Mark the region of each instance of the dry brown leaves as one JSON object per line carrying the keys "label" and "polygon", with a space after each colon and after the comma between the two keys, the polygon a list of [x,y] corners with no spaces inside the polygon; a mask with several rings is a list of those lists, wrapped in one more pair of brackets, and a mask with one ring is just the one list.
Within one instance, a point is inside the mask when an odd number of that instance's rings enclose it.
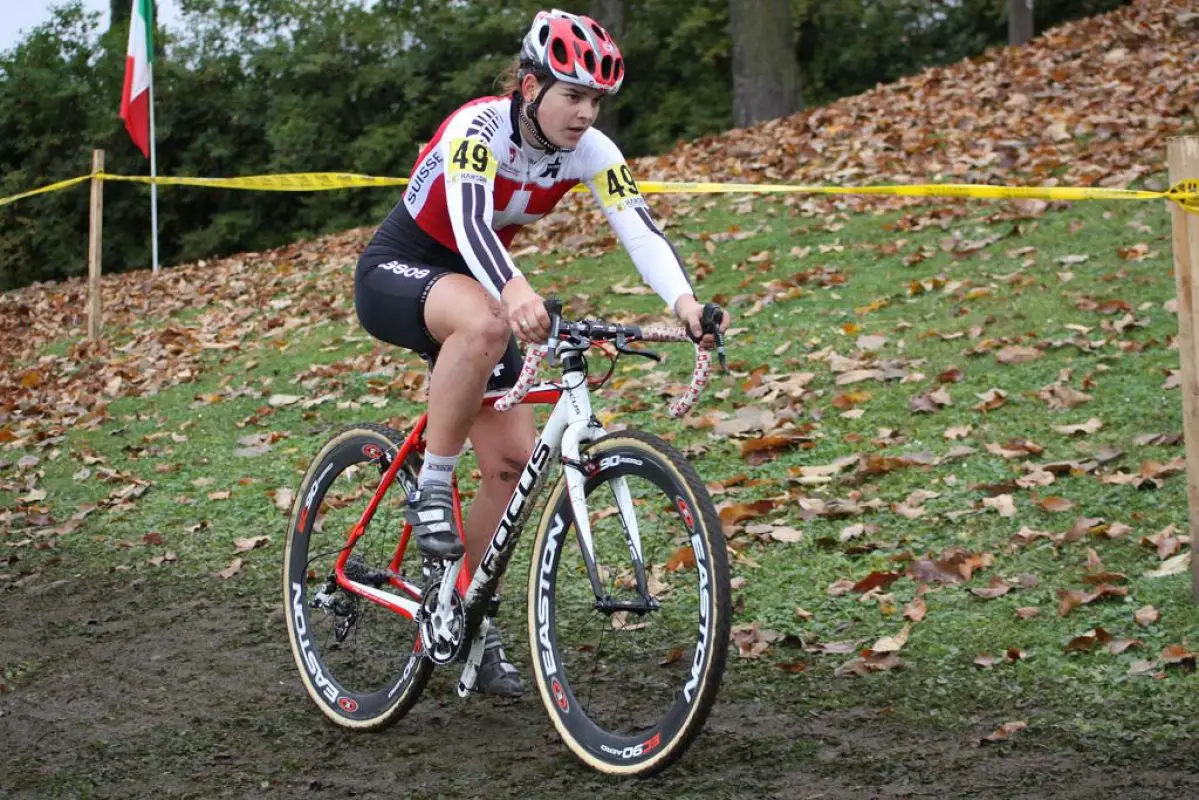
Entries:
{"label": "dry brown leaves", "polygon": [[1005,741],[1018,732],[1027,728],[1027,722],[1023,721],[1014,721],[1005,723],[992,733],[975,741],[975,746],[980,746]]}

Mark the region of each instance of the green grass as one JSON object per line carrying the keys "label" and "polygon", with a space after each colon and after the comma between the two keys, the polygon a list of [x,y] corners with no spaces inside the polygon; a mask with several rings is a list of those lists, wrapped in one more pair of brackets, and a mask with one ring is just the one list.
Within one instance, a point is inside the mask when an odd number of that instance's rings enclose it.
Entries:
{"label": "green grass", "polygon": [[[813,423],[814,444],[754,466],[740,458],[740,441],[665,419],[657,393],[608,387],[596,401],[620,425],[646,427],[682,447],[707,446],[696,467],[710,483],[742,474],[759,482],[717,495],[717,502],[777,501],[764,518],[803,529],[799,544],[764,543],[738,529],[734,537],[737,619],[788,635],[759,660],[733,658],[724,690],[728,696],[766,696],[802,711],[853,707],[886,712],[921,725],[985,733],[1008,719],[1028,719],[1029,735],[1076,743],[1169,746],[1199,733],[1199,678],[1179,666],[1165,667],[1163,679],[1128,674],[1133,660],[1154,659],[1166,644],[1193,644],[1199,611],[1189,598],[1189,574],[1146,579],[1160,559],[1138,540],[1171,524],[1187,531],[1186,476],[1168,477],[1157,490],[1101,483],[1095,474],[1067,476],[1034,491],[1074,502],[1065,514],[1042,511],[1025,488],[1013,492],[1017,511],[1010,520],[980,506],[988,487],[1023,475],[1022,462],[987,453],[985,445],[1026,437],[1045,449],[1030,462],[1085,461],[1106,445],[1125,454],[1106,469],[1136,472],[1143,460],[1170,461],[1183,447],[1140,447],[1137,434],[1181,431],[1180,396],[1162,385],[1177,361],[1175,316],[1162,307],[1173,295],[1169,214],[1162,204],[1060,203],[1036,219],[1010,219],[1010,205],[963,201],[926,206],[909,214],[814,214],[780,200],[754,199],[747,214],[741,200],[699,201],[667,231],[693,270],[705,273],[697,288],[729,306],[739,332],[728,341],[733,375],[719,377],[695,415],[752,404],[743,385],[759,367],[774,376],[814,372],[795,424]],[[294,379],[313,364],[335,364],[376,352],[354,324],[337,321],[290,338],[285,350],[267,345],[207,356],[199,379],[156,395],[114,401],[107,423],[37,452],[50,520],[15,528],[1,544],[11,582],[34,570],[37,582],[116,569],[209,580],[232,559],[235,538],[270,535],[270,546],[246,554],[237,589],[273,603],[285,518],[267,493],[297,485],[308,461],[334,426],[360,420],[407,422],[421,407],[393,390],[385,407],[340,407],[423,368],[416,358],[395,352],[394,374],[367,374],[362,363],[304,387]],[[966,584],[936,585],[925,596],[928,611],[900,652],[904,667],[863,678],[832,675],[850,655],[813,655],[795,644],[852,640],[864,647],[899,630],[918,585],[905,576],[884,590],[894,602],[861,602],[857,593],[830,597],[826,588],[956,546],[995,557]],[[660,311],[657,297],[614,295],[609,287],[638,280],[620,252],[560,266],[554,254],[521,262],[537,287],[568,299],[568,311],[585,309],[617,318]],[[857,453],[941,456],[960,443],[977,451],[964,459],[851,480],[852,469],[827,485],[802,485],[790,479],[797,469]],[[886,337],[876,360],[901,359],[924,378],[837,386],[821,350],[851,357],[862,334]],[[93,512],[77,530],[58,536],[32,536],[129,482],[76,479],[83,451],[96,454],[110,468],[152,483],[133,503]],[[849,520],[800,519],[799,498],[900,501],[917,488],[938,492],[924,517],[910,521],[885,508]],[[1089,547],[1107,570],[1127,574],[1128,597],[1101,599],[1058,618],[1056,590],[1082,588]],[[1022,525],[1060,535],[1081,515],[1133,526],[1124,538],[1008,546]],[[1144,643],[1122,654],[1065,652],[1065,642],[1097,626]],[[787,299],[762,304],[763,283],[818,268],[844,278],[844,283],[809,282]],[[933,414],[912,414],[908,402],[953,367],[963,376],[947,387],[954,404]],[[1094,398],[1072,410],[1051,412],[1036,392],[1060,379]],[[984,601],[967,590],[1021,575],[1036,575],[1037,585]],[[285,434],[265,456],[239,457],[237,438],[256,433]],[[267,406],[272,393],[317,397],[331,390],[341,398],[310,409]],[[999,364],[994,351],[1009,345],[1038,346],[1046,355],[1027,364]],[[0,474],[0,504],[15,508],[24,485],[14,464]],[[848,391],[869,393],[858,419],[844,418],[833,400]],[[1052,428],[1094,417],[1104,424],[1096,434],[1069,437]],[[1103,313],[1106,301],[1124,301],[1141,327],[1112,332],[1123,313]],[[1009,647],[1025,651],[1025,659],[984,669],[972,663],[982,653],[1001,657]],[[688,356],[676,347],[662,367],[677,382],[688,373]],[[984,414],[975,395],[996,387],[1008,392],[1004,406]],[[1145,630],[1134,623],[1133,611],[1145,604],[1159,608],[1163,619]],[[859,520],[879,530],[843,544],[840,529]],[[698,235],[757,231],[742,239],[716,237],[712,253]],[[1126,261],[1117,250],[1147,243],[1148,257]],[[994,241],[973,252],[955,252],[953,240]],[[640,362],[628,362],[616,375],[645,379]],[[963,441],[946,440],[946,428],[972,425]],[[169,551],[179,560],[156,568],[148,560]],[[1021,621],[1014,608],[1036,606],[1040,616]],[[527,555],[511,566],[522,584]],[[1062,257],[1087,254],[1086,262],[1065,266]],[[776,665],[797,662],[804,671],[784,673]],[[1084,337],[1066,325],[1092,328]]]}

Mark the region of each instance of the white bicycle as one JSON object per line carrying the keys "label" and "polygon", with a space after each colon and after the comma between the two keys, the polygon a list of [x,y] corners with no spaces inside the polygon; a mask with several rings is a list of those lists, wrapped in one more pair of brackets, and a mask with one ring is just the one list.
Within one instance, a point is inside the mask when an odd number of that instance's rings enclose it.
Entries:
{"label": "white bicycle", "polygon": [[[622,354],[658,359],[658,355],[629,347],[633,342],[689,342],[683,328],[643,328],[597,321],[567,322],[559,305],[549,302],[552,335],[546,345],[530,349],[516,386],[509,393],[489,395],[483,402],[503,411],[519,403],[555,404],[481,562],[469,573],[464,558],[451,562],[421,558],[403,518],[404,501],[421,467],[426,417],[422,416],[407,436],[375,423],[352,425],[333,436],[316,455],[298,491],[286,538],[283,579],[289,639],[302,681],[322,712],[339,727],[374,730],[399,721],[418,698],[435,666],[461,663],[460,696],[470,695],[482,656],[490,602],[551,472],[562,467],[536,525],[528,584],[528,630],[532,667],[541,698],[566,746],[585,763],[605,773],[646,776],[678,760],[701,730],[715,700],[725,666],[731,618],[728,564],[720,520],[703,482],[687,459],[662,439],[641,431],[606,432],[592,411],[590,390],[612,375],[588,381],[588,351],[603,342],[613,367]],[[671,416],[682,416],[698,398],[710,375],[710,353],[697,347],[691,386],[670,407]],[[537,383],[537,373],[546,359],[561,369],[561,381]],[[705,308],[705,331],[718,333],[719,307]],[[461,512],[455,476],[455,509],[461,531]]]}

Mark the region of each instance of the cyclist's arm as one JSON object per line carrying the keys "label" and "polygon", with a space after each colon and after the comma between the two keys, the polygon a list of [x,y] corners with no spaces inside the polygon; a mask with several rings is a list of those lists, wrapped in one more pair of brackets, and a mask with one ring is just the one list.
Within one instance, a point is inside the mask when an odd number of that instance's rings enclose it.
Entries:
{"label": "cyclist's arm", "polygon": [[695,295],[681,258],[655,223],[630,171],[619,150],[605,138],[600,144],[601,166],[586,179],[586,184],[602,208],[610,224],[644,280],[666,303],[671,310],[677,312],[679,298]]}
{"label": "cyclist's arm", "polygon": [[445,175],[446,201],[458,249],[473,274],[491,295],[499,299],[505,284],[521,274],[491,226],[494,209],[494,190],[497,158],[484,138],[476,136],[451,136],[448,131],[441,144]]}

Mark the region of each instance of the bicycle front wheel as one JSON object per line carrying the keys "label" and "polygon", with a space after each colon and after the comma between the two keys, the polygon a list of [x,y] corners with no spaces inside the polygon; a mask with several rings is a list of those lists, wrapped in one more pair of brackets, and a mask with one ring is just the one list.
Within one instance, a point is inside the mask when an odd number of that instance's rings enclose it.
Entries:
{"label": "bicycle front wheel", "polygon": [[715,701],[727,655],[731,614],[727,556],[719,518],[705,487],[687,460],[663,440],[641,432],[621,431],[594,442],[585,450],[584,469],[594,562],[589,565],[562,476],[551,493],[537,531],[529,579],[528,618],[534,672],[542,700],[567,747],[586,764],[608,774],[645,776],[659,771],[677,760],[699,733]]}

